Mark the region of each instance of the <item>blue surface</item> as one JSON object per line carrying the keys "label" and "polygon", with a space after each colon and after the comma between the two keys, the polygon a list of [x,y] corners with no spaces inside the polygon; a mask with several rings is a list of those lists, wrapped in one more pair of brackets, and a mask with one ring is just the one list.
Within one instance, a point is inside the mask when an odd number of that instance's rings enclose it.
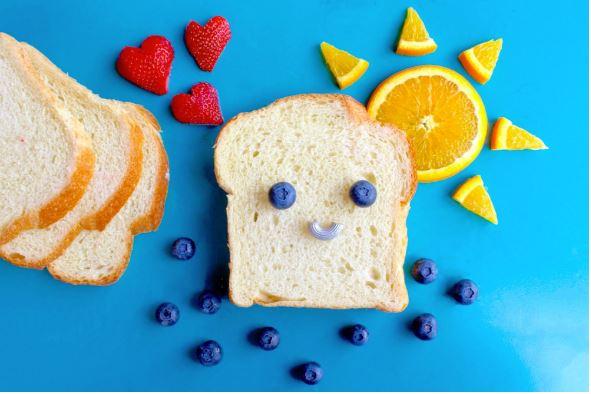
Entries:
{"label": "blue surface", "polygon": [[[1,1],[0,29],[39,48],[65,71],[104,97],[138,102],[152,110],[163,126],[172,174],[164,221],[158,233],[137,237],[130,267],[118,284],[107,288],[75,287],[52,280],[48,274],[0,264],[0,299],[4,301],[0,321],[0,390],[587,390],[588,382],[588,5],[582,0],[555,2],[500,0],[490,2],[469,0],[391,1],[177,1],[165,6],[163,1]],[[494,37],[504,37],[504,48],[491,82],[478,87],[491,120],[504,115],[543,138],[551,150],[542,152],[491,152],[487,147],[472,165],[456,177],[436,184],[420,185],[410,213],[407,279],[411,303],[401,315],[372,311],[340,311],[253,307],[248,309],[235,308],[225,299],[219,314],[206,316],[191,306],[191,298],[202,289],[209,272],[227,264],[225,198],[212,177],[212,145],[219,129],[181,125],[170,116],[168,105],[172,96],[199,81],[208,81],[218,88],[225,118],[257,108],[280,97],[302,92],[337,92],[319,54],[318,45],[323,39],[371,61],[367,74],[345,92],[364,102],[377,84],[390,74],[409,66],[428,63],[444,65],[464,73],[456,58],[461,49]],[[150,34],[163,34],[171,40],[176,51],[169,93],[161,98],[135,87],[118,76],[113,65],[122,46],[137,45]],[[190,18],[202,23],[216,14],[227,16],[234,35],[212,74],[200,71],[186,50],[181,36]],[[407,6],[416,7],[439,46],[435,54],[417,58],[396,57],[392,49]],[[482,173],[499,213],[499,226],[493,226],[464,210],[448,197],[467,176]],[[443,293],[460,277],[472,278],[480,287],[480,299],[472,306],[460,306]],[[316,360],[325,368],[325,380],[312,389],[292,379],[287,371],[298,362]],[[437,315],[440,333],[435,341],[421,343],[407,329],[408,323],[422,311]],[[189,354],[204,339],[216,339],[224,348],[224,361],[214,368],[202,368]],[[246,341],[250,329],[269,324],[280,329],[282,342],[277,350],[265,353]],[[439,279],[426,287],[415,282],[408,272],[413,260],[423,256],[435,259],[439,267]],[[153,311],[162,300],[178,303],[182,316],[176,327],[162,328],[153,319]],[[337,336],[341,326],[358,322],[369,327],[371,338],[365,347],[354,347]],[[197,254],[191,261],[177,261],[167,254],[171,243],[177,236],[190,236],[197,241]]]}

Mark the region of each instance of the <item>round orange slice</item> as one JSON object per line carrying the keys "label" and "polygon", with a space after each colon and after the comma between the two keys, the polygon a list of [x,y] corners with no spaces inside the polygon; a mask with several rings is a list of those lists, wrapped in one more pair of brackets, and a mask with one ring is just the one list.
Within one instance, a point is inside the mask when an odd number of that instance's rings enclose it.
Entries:
{"label": "round orange slice", "polygon": [[453,176],[465,168],[478,156],[485,142],[488,124],[486,112],[481,98],[469,82],[457,72],[444,67],[428,65],[410,68],[394,74],[381,83],[372,94],[368,104],[368,112],[372,118],[395,126],[406,133],[415,157],[418,179],[422,182],[433,182]]}

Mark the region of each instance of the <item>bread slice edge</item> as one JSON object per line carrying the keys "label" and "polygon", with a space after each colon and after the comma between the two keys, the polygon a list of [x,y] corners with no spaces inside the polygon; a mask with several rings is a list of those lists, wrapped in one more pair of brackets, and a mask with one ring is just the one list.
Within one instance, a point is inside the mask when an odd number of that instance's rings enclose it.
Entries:
{"label": "bread slice edge", "polygon": [[153,114],[143,107],[135,103],[121,102],[114,100],[110,100],[111,104],[129,112],[131,117],[141,117],[148,126],[143,131],[145,139],[152,138],[157,148],[157,152],[152,152],[159,155],[159,163],[156,175],[157,179],[154,190],[150,208],[146,213],[135,218],[130,224],[126,232],[122,237],[121,242],[125,243],[125,252],[120,261],[113,266],[117,267],[109,275],[96,280],[77,277],[63,273],[50,263],[47,267],[49,273],[57,280],[74,285],[108,286],[118,281],[126,270],[129,264],[133,247],[134,237],[141,233],[156,231],[160,224],[163,217],[166,196],[168,191],[169,171],[169,164],[167,154],[160,135],[161,128]]}
{"label": "bread slice edge", "polygon": [[[130,149],[125,177],[121,180],[116,190],[103,204],[98,210],[89,213],[81,218],[56,245],[51,252],[38,259],[30,259],[18,253],[5,253],[0,251],[0,256],[11,263],[24,268],[42,269],[63,254],[66,249],[76,238],[79,233],[84,230],[103,230],[114,216],[120,211],[133,192],[141,176],[143,134],[142,130],[133,120],[124,109],[114,108],[123,125],[129,127],[130,137]],[[44,71],[35,66],[31,57],[35,56],[35,61],[40,62],[51,75],[45,74],[48,78],[58,79],[59,83],[69,84],[73,83],[78,84],[77,88],[82,90],[93,96],[98,100],[103,100],[73,78],[67,75],[48,59],[45,55],[29,44],[24,42],[17,43],[23,58],[27,59],[32,69],[31,74],[43,88],[49,90],[43,85],[40,74]]]}
{"label": "bread slice edge", "polygon": [[19,48],[19,43],[8,34],[0,32],[0,40],[4,40],[10,43],[10,47],[14,57],[22,67],[24,78],[38,93],[47,104],[47,108],[53,115],[58,123],[62,124],[71,136],[74,151],[72,171],[68,182],[60,193],[52,197],[42,206],[17,218],[7,225],[0,229],[0,245],[7,243],[24,231],[37,228],[44,228],[63,218],[78,202],[82,198],[93,175],[96,159],[90,136],[84,130],[83,125],[72,116],[59,102],[53,95],[35,76],[35,70],[29,59],[23,55]]}

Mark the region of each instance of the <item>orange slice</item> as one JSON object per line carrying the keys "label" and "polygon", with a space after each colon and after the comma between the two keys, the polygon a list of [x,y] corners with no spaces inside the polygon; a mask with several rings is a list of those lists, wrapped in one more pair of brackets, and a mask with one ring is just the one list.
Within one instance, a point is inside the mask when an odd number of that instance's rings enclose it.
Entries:
{"label": "orange slice", "polygon": [[411,6],[407,10],[407,14],[402,29],[399,41],[397,46],[396,53],[400,55],[415,56],[420,56],[432,53],[437,49],[437,45],[433,39],[429,35],[422,20],[416,11]]}
{"label": "orange slice", "polygon": [[493,128],[491,136],[490,146],[492,150],[543,150],[548,148],[541,139],[521,128],[516,126],[507,118],[501,117],[496,122]]}
{"label": "orange slice", "polygon": [[498,224],[497,215],[491,199],[487,191],[484,186],[483,181],[480,175],[473,176],[475,177],[470,178],[459,187],[452,196],[452,198],[468,210],[480,216],[494,224]]}
{"label": "orange slice", "polygon": [[344,89],[358,80],[366,71],[369,65],[367,61],[356,57],[345,51],[339,49],[323,41],[320,46],[322,54],[329,69],[336,81],[340,89]]}
{"label": "orange slice", "polygon": [[486,112],[480,96],[466,79],[456,72],[447,68],[429,65],[409,68],[391,76],[381,83],[372,94],[368,104],[368,112],[373,119],[393,125],[406,133],[414,154],[418,178],[422,182],[429,182],[441,180],[453,176],[469,165],[479,154],[485,142],[488,124]]}
{"label": "orange slice", "polygon": [[477,45],[471,48],[466,50],[459,55],[459,60],[464,68],[473,79],[482,84],[484,84],[490,79],[492,75],[502,48],[503,39],[498,39],[496,40],[491,40]]}

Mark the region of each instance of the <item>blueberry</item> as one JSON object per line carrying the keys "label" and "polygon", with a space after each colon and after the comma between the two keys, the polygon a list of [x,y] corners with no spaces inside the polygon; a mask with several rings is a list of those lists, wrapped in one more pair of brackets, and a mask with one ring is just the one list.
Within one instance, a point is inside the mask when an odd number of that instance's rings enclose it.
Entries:
{"label": "blueberry", "polygon": [[423,284],[427,284],[432,282],[436,279],[438,274],[438,270],[436,265],[434,261],[426,258],[421,258],[414,263],[412,270],[412,275],[416,281]]}
{"label": "blueberry", "polygon": [[185,237],[181,237],[174,241],[171,251],[172,255],[177,258],[181,260],[187,260],[193,257],[195,253],[195,244],[193,240]]}
{"label": "blueberry", "polygon": [[280,209],[286,209],[290,207],[295,203],[296,197],[296,190],[290,183],[286,182],[280,182],[273,185],[269,191],[269,198],[270,202],[275,208]]}
{"label": "blueberry", "polygon": [[435,338],[437,334],[437,322],[435,316],[429,313],[425,313],[420,315],[415,318],[412,324],[412,329],[414,333],[419,339],[424,340],[430,340]]}
{"label": "blueberry", "polygon": [[180,311],[176,305],[168,302],[160,304],[156,310],[155,315],[156,320],[163,326],[171,326],[177,323],[177,322],[180,317]]}
{"label": "blueberry", "polygon": [[203,291],[198,297],[196,301],[197,307],[203,312],[207,314],[215,314],[220,308],[221,304],[221,300],[218,296],[213,293],[209,291]]}
{"label": "blueberry", "polygon": [[453,286],[451,293],[455,300],[461,304],[468,305],[473,303],[477,299],[478,295],[478,288],[476,284],[472,281],[468,279],[462,279]]}
{"label": "blueberry", "polygon": [[369,337],[369,333],[366,327],[360,324],[356,324],[346,328],[345,333],[348,340],[353,344],[357,346],[363,345],[367,342]]}
{"label": "blueberry", "polygon": [[217,364],[221,361],[222,357],[222,351],[221,347],[217,342],[212,340],[208,340],[200,345],[197,349],[197,352],[196,352],[198,360],[202,365],[207,366],[213,366]]}
{"label": "blueberry", "polygon": [[353,201],[357,206],[364,207],[368,207],[372,205],[375,201],[377,197],[377,192],[375,187],[369,182],[365,180],[361,180],[352,185],[350,191],[350,196]]}
{"label": "blueberry", "polygon": [[314,385],[318,383],[323,377],[323,371],[321,367],[318,363],[314,362],[310,362],[301,365],[297,368],[298,370],[298,376],[300,380],[309,385]]}
{"label": "blueberry", "polygon": [[265,327],[258,330],[257,335],[257,340],[258,344],[262,349],[267,350],[274,350],[278,346],[280,341],[280,337],[279,333],[275,328],[271,327]]}

